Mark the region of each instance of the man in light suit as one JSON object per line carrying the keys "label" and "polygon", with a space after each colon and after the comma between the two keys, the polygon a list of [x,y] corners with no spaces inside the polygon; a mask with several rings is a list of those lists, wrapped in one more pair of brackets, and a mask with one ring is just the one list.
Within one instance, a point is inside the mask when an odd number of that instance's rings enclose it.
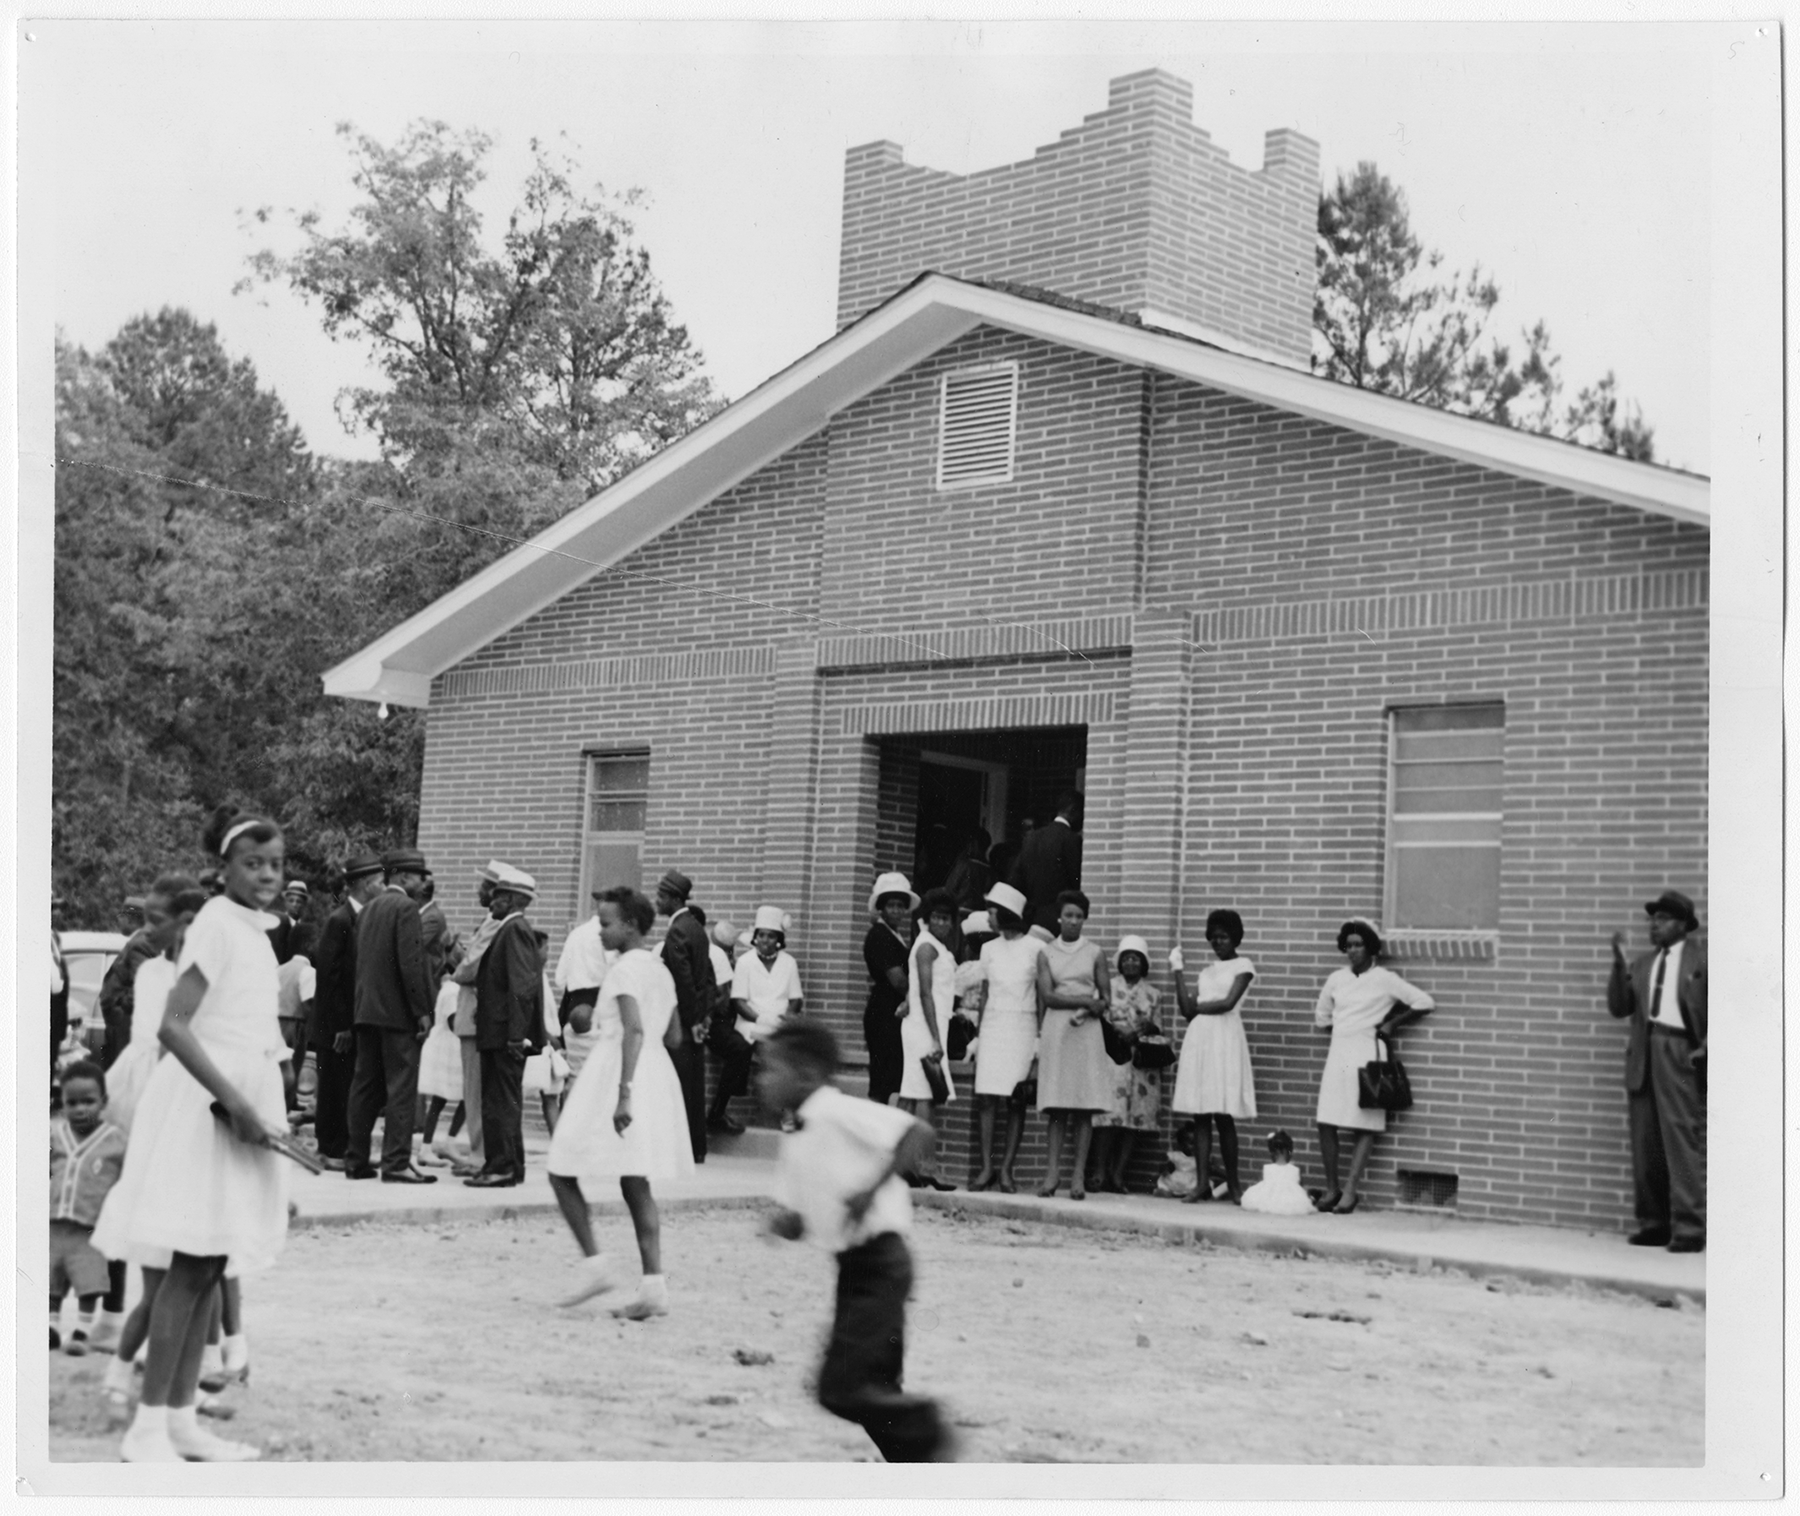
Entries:
{"label": "man in light suit", "polygon": [[421,1048],[432,1024],[436,988],[428,977],[417,901],[427,874],[425,859],[415,850],[401,849],[383,856],[385,885],[362,910],[357,929],[355,1024],[356,1062],[349,1103],[349,1145],[345,1174],[352,1179],[374,1177],[368,1155],[376,1112],[383,1114],[384,1134],[380,1171],[383,1183],[434,1184],[436,1176],[420,1173],[411,1162]]}
{"label": "man in light suit", "polygon": [[314,1134],[321,1160],[329,1169],[345,1170],[348,1147],[348,1103],[355,1070],[356,935],[359,917],[366,904],[381,889],[382,861],[370,852],[353,854],[343,868],[344,895],[323,922],[315,958],[316,983],[307,1040],[314,1052],[316,1074]]}
{"label": "man in light suit", "polygon": [[1613,1017],[1630,1020],[1626,1070],[1638,1229],[1628,1240],[1635,1246],[1666,1246],[1671,1252],[1696,1252],[1704,1249],[1706,1229],[1706,1147],[1707,957],[1705,945],[1690,936],[1699,926],[1691,899],[1667,889],[1646,907],[1653,950],[1627,966],[1623,932],[1612,935],[1613,964],[1608,986],[1608,1010]]}
{"label": "man in light suit", "polygon": [[1047,826],[1036,828],[1025,838],[1008,882],[1027,897],[1026,923],[1033,936],[1045,941],[1056,934],[1056,899],[1063,891],[1080,888],[1082,849],[1081,827],[1084,797],[1071,789],[1058,797],[1055,819]]}

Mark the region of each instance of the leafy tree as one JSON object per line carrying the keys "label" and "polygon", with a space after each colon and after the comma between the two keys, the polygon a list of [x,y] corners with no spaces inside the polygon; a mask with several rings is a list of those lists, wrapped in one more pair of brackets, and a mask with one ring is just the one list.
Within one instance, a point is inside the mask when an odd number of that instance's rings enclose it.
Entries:
{"label": "leafy tree", "polygon": [[1612,372],[1564,405],[1560,364],[1543,321],[1524,331],[1519,350],[1487,333],[1501,290],[1479,267],[1440,279],[1441,253],[1427,250],[1412,231],[1404,193],[1366,160],[1319,200],[1313,370],[1334,380],[1524,430],[1552,435],[1646,462],[1653,458],[1653,431],[1635,406],[1620,399]]}

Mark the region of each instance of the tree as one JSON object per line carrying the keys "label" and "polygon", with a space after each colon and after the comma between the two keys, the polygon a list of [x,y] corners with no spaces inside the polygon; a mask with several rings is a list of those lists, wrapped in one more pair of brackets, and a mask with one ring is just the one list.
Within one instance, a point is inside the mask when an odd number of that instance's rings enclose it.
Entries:
{"label": "tree", "polygon": [[1635,406],[1620,399],[1613,373],[1584,389],[1565,407],[1560,364],[1543,321],[1522,332],[1520,352],[1486,332],[1500,297],[1500,287],[1479,268],[1438,280],[1441,254],[1426,249],[1412,232],[1405,194],[1366,160],[1319,200],[1312,368],[1330,379],[1505,425],[1569,440],[1646,462],[1653,458],[1653,431]]}

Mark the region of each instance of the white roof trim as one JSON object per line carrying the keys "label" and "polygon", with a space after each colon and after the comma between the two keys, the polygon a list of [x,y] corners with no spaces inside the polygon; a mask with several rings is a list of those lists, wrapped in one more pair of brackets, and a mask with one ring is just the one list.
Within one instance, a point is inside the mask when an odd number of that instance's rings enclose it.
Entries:
{"label": "white roof trim", "polygon": [[1281,409],[1438,454],[1689,522],[1710,524],[1710,482],[1703,477],[1633,461],[1345,386],[1275,363],[1209,347],[1188,339],[942,276],[929,274],[571,513],[323,675],[325,694],[424,708],[431,679],[624,557],[824,426],[831,416],[978,325],[990,325],[1215,387]]}

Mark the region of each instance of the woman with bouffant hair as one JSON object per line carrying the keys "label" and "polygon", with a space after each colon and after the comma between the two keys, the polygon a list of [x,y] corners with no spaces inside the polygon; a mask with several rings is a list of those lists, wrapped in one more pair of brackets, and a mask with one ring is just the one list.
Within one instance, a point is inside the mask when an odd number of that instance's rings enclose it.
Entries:
{"label": "woman with bouffant hair", "polygon": [[230,1257],[238,1271],[271,1265],[285,1244],[288,1217],[286,1174],[268,1139],[287,1129],[281,1060],[287,1051],[278,1022],[278,971],[266,910],[284,883],[284,844],[275,824],[223,807],[203,833],[207,849],[221,860],[222,892],[206,901],[188,927],[158,1036],[168,1056],[157,1062],[137,1105],[125,1167],[95,1227],[94,1245],[109,1256],[167,1270],[151,1311],[143,1394],[120,1451],[124,1461],[241,1461],[259,1456],[259,1449],[219,1438],[196,1424],[195,1402],[212,1298]]}

